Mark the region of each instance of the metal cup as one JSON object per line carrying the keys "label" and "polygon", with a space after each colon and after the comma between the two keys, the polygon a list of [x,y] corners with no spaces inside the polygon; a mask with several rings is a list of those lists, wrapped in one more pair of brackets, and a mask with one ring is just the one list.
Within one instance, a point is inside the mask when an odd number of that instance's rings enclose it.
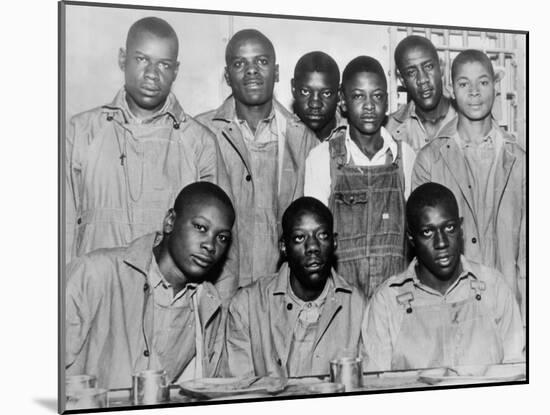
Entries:
{"label": "metal cup", "polygon": [[346,391],[350,391],[357,388],[361,388],[363,386],[362,359],[359,357],[345,357],[330,361],[330,382],[343,384]]}
{"label": "metal cup", "polygon": [[91,389],[83,389],[75,391],[71,394],[67,394],[67,400],[65,410],[74,409],[104,408],[107,407],[107,390],[105,389],[89,388]]}
{"label": "metal cup", "polygon": [[79,375],[67,376],[65,380],[65,392],[67,396],[73,395],[75,393],[79,391],[89,389],[93,389],[97,387],[97,377],[93,375],[81,374],[83,375]]}
{"label": "metal cup", "polygon": [[144,370],[132,376],[132,401],[134,405],[151,405],[169,401],[169,389],[166,371],[162,370]]}

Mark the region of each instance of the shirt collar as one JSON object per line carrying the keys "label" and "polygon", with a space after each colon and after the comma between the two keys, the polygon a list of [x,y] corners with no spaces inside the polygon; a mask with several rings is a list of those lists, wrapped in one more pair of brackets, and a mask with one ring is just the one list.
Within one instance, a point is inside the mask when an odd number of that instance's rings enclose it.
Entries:
{"label": "shirt collar", "polygon": [[454,137],[457,143],[461,149],[468,147],[477,147],[482,146],[486,144],[492,144],[497,151],[501,148],[504,142],[504,139],[500,129],[496,123],[497,122],[493,122],[490,131],[479,142],[475,142],[465,141],[458,133],[458,131],[455,132]]}
{"label": "shirt collar", "polygon": [[[373,156],[373,159],[380,154],[385,154],[389,150],[392,156],[392,161],[395,162],[397,155],[397,142],[393,138],[389,132],[383,127],[381,127],[381,136],[383,140],[383,144],[381,149]],[[349,128],[346,128],[345,136],[346,146],[354,146],[358,148],[357,144],[351,139],[350,130]],[[351,159],[351,155],[348,150],[346,163],[349,163]]]}
{"label": "shirt collar", "polygon": [[127,103],[125,88],[122,88],[117,94],[111,103],[104,106],[103,109],[120,111],[126,123],[128,122],[145,124],[163,116],[167,115],[176,123],[180,123],[185,121],[187,117],[186,115],[174,94],[170,92],[163,107],[153,115],[145,119],[137,119],[130,110]]}
{"label": "shirt collar", "polygon": [[[273,292],[273,295],[287,294],[291,288],[289,276],[290,276],[290,269],[287,262],[284,262],[281,266],[276,278],[275,285]],[[330,278],[332,279],[332,283],[328,291],[333,290],[334,292],[343,291],[348,293],[352,293],[352,287],[341,277],[332,269]]]}
{"label": "shirt collar", "polygon": [[[417,287],[427,292],[442,296],[441,293],[422,283],[419,279],[416,272],[416,266],[419,262],[416,256],[411,262],[405,272],[403,273],[390,284],[392,286],[398,285],[400,286],[408,282],[412,283]],[[474,273],[472,267],[466,258],[461,254],[461,263],[463,271],[452,285],[449,287],[444,295],[448,295],[452,291],[465,280],[472,278],[478,281],[478,277]]]}

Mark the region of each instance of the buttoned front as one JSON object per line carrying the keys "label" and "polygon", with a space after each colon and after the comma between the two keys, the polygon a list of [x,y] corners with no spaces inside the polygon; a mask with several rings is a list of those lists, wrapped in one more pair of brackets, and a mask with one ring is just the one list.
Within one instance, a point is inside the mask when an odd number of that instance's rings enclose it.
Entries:
{"label": "buttoned front", "polygon": [[[501,131],[503,142],[497,154],[492,169],[492,194],[484,201],[483,215],[477,215],[475,201],[476,184],[469,173],[467,163],[457,140],[457,120],[455,119],[442,130],[437,138],[431,142],[419,152],[413,169],[412,184],[413,189],[426,182],[436,182],[448,187],[456,197],[459,208],[459,214],[463,217],[464,251],[466,257],[502,272],[506,281],[519,302],[523,318],[525,318],[526,260],[526,153],[511,136]],[[483,221],[492,221],[489,226]],[[493,232],[485,232],[486,229],[493,229]]]}
{"label": "buttoned front", "polygon": [[[230,96],[219,109],[200,115],[196,119],[215,133],[234,193],[237,216],[237,224],[239,259],[239,286],[244,286],[260,277],[275,272],[279,257],[278,244],[280,233],[280,221],[284,211],[292,201],[303,195],[303,188],[305,159],[310,149],[318,143],[317,137],[296,117],[291,114],[274,99],[273,104],[274,120],[264,127],[269,131],[277,131],[277,148],[257,146],[271,146],[273,143],[257,143],[252,151],[246,143],[241,128],[237,122],[234,99]],[[264,210],[262,215],[258,216],[257,207]],[[277,197],[272,200],[274,190]],[[273,206],[268,211],[267,205]],[[269,157],[268,161],[261,157]]]}
{"label": "buttoned front", "polygon": [[[254,283],[239,290],[230,304],[226,330],[226,351],[223,365],[228,375],[237,376],[252,374],[259,376],[298,376],[327,374],[329,370],[329,361],[350,350],[359,350],[361,342],[360,329],[365,303],[364,298],[357,288],[349,284],[333,271],[332,284],[329,288],[318,318],[311,326],[315,329],[314,336],[298,331],[298,336],[305,341],[292,344],[301,310],[297,305],[290,307],[294,303],[290,295],[289,268],[285,262],[278,274],[260,279]],[[306,356],[311,360],[300,365],[291,364],[289,369],[289,357],[292,349],[294,356]],[[301,372],[304,368],[308,368],[308,373]],[[309,350],[297,350],[306,346]],[[314,341],[309,342],[310,336]]]}
{"label": "buttoned front", "polygon": [[[167,305],[163,303],[160,296],[156,302],[154,290],[161,288],[152,282],[152,249],[157,235],[149,234],[136,240],[126,248],[102,249],[75,259],[68,265],[66,286],[65,365],[67,375],[84,374],[96,375],[101,388],[127,388],[131,386],[131,375],[139,370],[164,368],[168,374],[169,381],[175,381],[196,355],[196,341],[195,330],[197,320],[193,313],[192,290],[181,294],[181,300]],[[223,341],[222,311],[220,297],[213,285],[205,281],[197,303],[202,342],[202,373],[198,376],[212,376],[217,372]]]}
{"label": "buttoned front", "polygon": [[416,258],[406,271],[385,281],[368,305],[363,328],[367,358],[367,370],[378,371],[436,367],[454,367],[464,365],[479,365],[523,361],[524,338],[518,304],[498,271],[469,261],[462,257],[463,272],[443,295],[420,282],[415,272]]}

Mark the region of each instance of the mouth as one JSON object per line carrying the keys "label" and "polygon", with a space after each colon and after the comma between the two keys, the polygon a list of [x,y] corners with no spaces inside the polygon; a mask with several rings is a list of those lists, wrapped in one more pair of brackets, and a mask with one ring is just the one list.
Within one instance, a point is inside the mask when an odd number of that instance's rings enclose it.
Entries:
{"label": "mouth", "polygon": [[373,115],[363,115],[365,116],[361,116],[361,120],[368,123],[375,123],[377,121],[377,117]]}
{"label": "mouth", "polygon": [[421,90],[419,96],[423,99],[427,99],[432,97],[433,95],[433,88],[429,88],[427,89]]}
{"label": "mouth", "polygon": [[146,95],[153,95],[158,94],[161,90],[160,88],[152,85],[142,85],[141,88],[142,92]]}
{"label": "mouth", "polygon": [[307,262],[306,261],[305,268],[309,271],[319,271],[324,266],[324,262],[318,259],[314,259]]}
{"label": "mouth", "polygon": [[441,255],[435,258],[435,262],[440,266],[443,267],[447,267],[451,264],[453,257],[453,256],[446,254],[445,255]]}
{"label": "mouth", "polygon": [[210,257],[198,254],[194,254],[196,255],[191,255],[191,258],[193,262],[197,265],[202,268],[207,268],[211,267],[214,262],[214,260]]}
{"label": "mouth", "polygon": [[307,119],[312,120],[318,121],[323,119],[325,117],[321,114],[316,114],[306,113],[305,116]]}
{"label": "mouth", "polygon": [[245,80],[243,83],[244,86],[249,89],[258,89],[262,87],[263,86],[263,82],[259,79],[248,79],[250,80]]}

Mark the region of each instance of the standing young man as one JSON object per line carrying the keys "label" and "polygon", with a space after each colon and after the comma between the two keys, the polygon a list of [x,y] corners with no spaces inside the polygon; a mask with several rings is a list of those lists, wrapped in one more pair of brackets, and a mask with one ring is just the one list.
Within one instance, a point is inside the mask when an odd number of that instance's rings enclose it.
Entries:
{"label": "standing young man", "polygon": [[234,193],[236,206],[239,256],[239,286],[244,286],[262,276],[275,272],[279,258],[278,247],[281,215],[290,203],[303,194],[303,187],[305,159],[310,149],[318,143],[317,137],[298,119],[273,98],[274,83],[278,81],[278,67],[274,48],[270,40],[258,30],[246,29],[238,32],[231,38],[226,49],[225,79],[232,90],[232,95],[217,109],[196,117],[215,133]]}
{"label": "standing young man", "polygon": [[442,72],[437,51],[431,41],[421,36],[411,35],[402,40],[395,49],[394,56],[398,76],[402,84],[406,88],[411,101],[389,116],[386,127],[395,139],[408,143],[416,152],[435,137],[439,130],[447,123],[457,115],[449,98],[443,95]]}

